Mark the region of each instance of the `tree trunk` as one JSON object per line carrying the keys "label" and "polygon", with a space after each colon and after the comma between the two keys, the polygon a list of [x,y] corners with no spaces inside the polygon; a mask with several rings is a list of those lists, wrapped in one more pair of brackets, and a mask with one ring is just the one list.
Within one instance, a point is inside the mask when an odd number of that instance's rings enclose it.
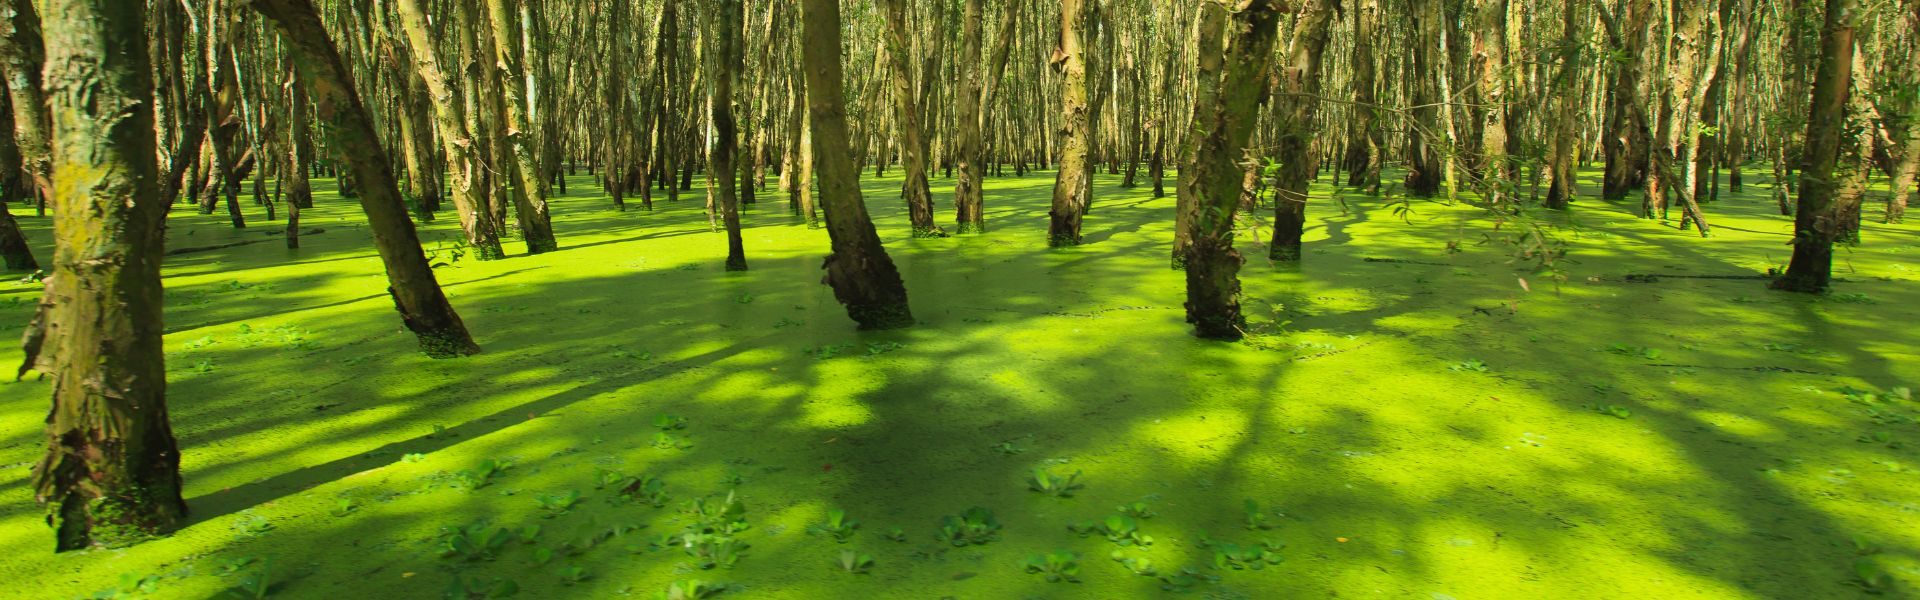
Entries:
{"label": "tree trunk", "polygon": [[1050,211],[1049,246],[1077,246],[1081,240],[1081,223],[1085,207],[1091,203],[1091,164],[1089,160],[1091,128],[1086,50],[1092,12],[1087,0],[1060,0],[1061,25],[1060,36],[1050,61],[1063,78],[1060,127],[1057,133],[1061,144],[1058,167]]}
{"label": "tree trunk", "polygon": [[712,24],[705,39],[709,45],[706,49],[710,82],[710,107],[715,139],[710,148],[709,175],[718,185],[718,204],[726,229],[729,250],[725,265],[727,271],[746,271],[737,193],[740,180],[736,175],[739,150],[739,135],[734,110],[734,88],[739,78],[743,57],[740,39],[743,22],[741,0],[715,0],[707,15]]}
{"label": "tree trunk", "polygon": [[8,270],[30,272],[39,270],[40,266],[34,257],[22,231],[8,209],[7,204],[28,194],[34,194],[37,187],[31,183],[31,177],[25,173],[13,135],[11,96],[5,90],[5,82],[0,80],[0,256]]}
{"label": "tree trunk", "polygon": [[14,112],[12,131],[23,167],[35,192],[36,203],[43,215],[51,189],[51,166],[50,119],[47,100],[42,87],[44,51],[39,17],[31,0],[0,0],[0,73],[4,74],[6,86]]}
{"label": "tree trunk", "polygon": [[861,198],[858,169],[847,134],[842,67],[842,27],[838,0],[802,0],[804,31],[803,50],[807,80],[808,116],[813,132],[821,195],[826,203],[826,221],[833,252],[825,259],[826,283],[833,287],[835,295],[862,329],[892,329],[914,324],[902,278],[881,244]]}
{"label": "tree trunk", "polygon": [[922,114],[917,105],[911,47],[908,40],[906,17],[906,0],[877,0],[885,19],[888,50],[887,54],[891,61],[892,83],[905,180],[902,193],[909,210],[909,217],[914,237],[943,237],[947,235],[935,222],[928,179],[927,145],[921,120]]}
{"label": "tree trunk", "polygon": [[[1240,200],[1242,171],[1236,160],[1244,155],[1258,117],[1258,108],[1266,91],[1268,68],[1282,10],[1278,0],[1238,0],[1229,42],[1224,51],[1207,45],[1198,49],[1202,89],[1214,85],[1209,73],[1222,73],[1210,103],[1195,105],[1197,119],[1190,133],[1196,137],[1184,170],[1180,191],[1191,198],[1191,245],[1186,263],[1187,295],[1186,314],[1198,337],[1226,340],[1240,339],[1245,321],[1240,309],[1238,271],[1245,259],[1233,248],[1234,216]],[[1224,5],[1208,4],[1199,10],[1213,14],[1205,19],[1223,20]]]}
{"label": "tree trunk", "polygon": [[220,2],[207,2],[206,18],[202,22],[207,30],[206,42],[208,62],[206,66],[210,83],[206,103],[209,113],[208,133],[214,170],[209,174],[208,193],[202,200],[202,211],[210,214],[224,198],[232,227],[245,228],[245,220],[238,203],[240,176],[237,169],[236,138],[242,128],[238,107],[240,91],[238,87],[234,49],[238,35],[236,31],[241,25],[236,13]]}
{"label": "tree trunk", "polygon": [[1623,199],[1644,184],[1651,147],[1649,117],[1646,110],[1643,91],[1649,53],[1647,43],[1653,9],[1652,0],[1624,0],[1621,6],[1621,17],[1609,20],[1609,34],[1615,54],[1623,59],[1615,61],[1615,70],[1610,85],[1606,132],[1602,140],[1605,167],[1602,183],[1602,196],[1610,201]]}
{"label": "tree trunk", "polygon": [[1807,126],[1804,170],[1796,212],[1792,259],[1786,272],[1770,284],[1773,289],[1810,293],[1827,292],[1831,278],[1832,245],[1843,228],[1838,201],[1840,169],[1853,167],[1839,164],[1847,136],[1846,130],[1851,90],[1851,67],[1857,18],[1857,0],[1828,0]]}
{"label": "tree trunk", "polygon": [[505,90],[506,123],[499,135],[510,146],[514,161],[508,170],[517,183],[517,191],[514,195],[516,219],[530,255],[558,249],[550,218],[547,200],[547,187],[537,155],[538,148],[532,116],[526,67],[529,58],[523,54],[524,46],[518,42],[522,37],[516,25],[518,12],[505,0],[487,0],[488,20],[491,27],[494,65],[501,85]]}
{"label": "tree trunk", "polygon": [[34,468],[34,497],[49,508],[48,518],[56,533],[56,551],[129,544],[170,531],[182,522],[188,510],[181,495],[178,449],[170,428],[166,403],[160,266],[166,208],[158,193],[152,88],[143,3],[133,0],[44,0],[47,68],[45,76],[53,144],[51,189],[56,251],[46,293],[52,298],[45,347],[53,373],[52,409],[47,418],[48,453]]}
{"label": "tree trunk", "polygon": [[1286,64],[1280,77],[1284,94],[1275,113],[1281,127],[1276,159],[1280,164],[1276,185],[1274,228],[1269,251],[1270,260],[1281,262],[1300,262],[1309,189],[1317,163],[1312,151],[1312,140],[1315,136],[1315,122],[1319,105],[1321,59],[1329,37],[1329,28],[1333,18],[1332,0],[1311,0],[1297,19]]}
{"label": "tree trunk", "polygon": [[1410,194],[1420,197],[1431,197],[1437,194],[1443,181],[1442,151],[1434,146],[1448,142],[1442,129],[1442,112],[1450,110],[1450,106],[1438,91],[1438,80],[1449,76],[1443,69],[1441,36],[1446,24],[1442,17],[1444,10],[1439,6],[1440,0],[1409,0],[1411,13],[1409,18],[1413,25],[1412,69],[1408,71],[1408,87],[1412,104],[1408,148],[1408,171],[1403,182]]}
{"label": "tree trunk", "polygon": [[287,158],[288,174],[286,178],[289,182],[287,196],[288,217],[285,232],[285,241],[287,249],[299,249],[301,210],[312,206],[312,197],[309,178],[311,143],[308,103],[307,86],[300,82],[297,71],[289,74],[286,85],[289,103],[288,154]]}
{"label": "tree trunk", "polygon": [[1547,129],[1552,135],[1552,147],[1545,164],[1550,185],[1543,206],[1552,209],[1567,209],[1577,195],[1576,144],[1579,133],[1577,120],[1580,98],[1578,82],[1586,74],[1582,68],[1580,39],[1586,34],[1582,24],[1580,10],[1581,0],[1569,0],[1563,10],[1564,22],[1560,68],[1551,86],[1552,96],[1557,104],[1551,123]]}
{"label": "tree trunk", "polygon": [[[1916,188],[1916,180],[1920,178],[1920,99],[1908,94],[1899,112],[1901,116],[1897,129],[1901,133],[1896,140],[1896,158],[1891,180],[1884,221],[1891,224],[1903,222],[1905,211]],[[1909,34],[1908,40],[1920,39],[1920,2],[1908,2],[1910,13],[1903,15]],[[1908,44],[1905,65],[1920,64],[1920,44]],[[1910,85],[1917,80],[1916,73],[1908,72],[1894,75],[1903,78]]]}
{"label": "tree trunk", "polygon": [[405,326],[417,336],[421,350],[433,358],[459,357],[480,352],[441,289],[424,252],[392,170],[392,166],[350,76],[308,0],[249,0],[251,6],[275,23],[294,54],[300,82],[313,97],[329,146],[348,162],[362,186],[359,200],[374,234],[375,244],[388,276],[389,290]]}
{"label": "tree trunk", "polygon": [[1380,156],[1384,143],[1380,127],[1375,86],[1375,63],[1373,49],[1378,12],[1377,0],[1357,0],[1352,10],[1354,26],[1354,52],[1351,66],[1354,104],[1350,110],[1350,123],[1344,165],[1349,174],[1347,185],[1362,188],[1369,194],[1377,194],[1380,186]]}
{"label": "tree trunk", "polygon": [[958,176],[955,182],[955,199],[957,231],[962,234],[985,232],[983,205],[984,163],[986,159],[982,132],[984,127],[986,107],[990,106],[992,91],[997,88],[1010,54],[1011,43],[1015,35],[1015,17],[1019,12],[1019,0],[1009,0],[1004,7],[990,66],[980,64],[984,32],[984,0],[965,0],[961,52],[957,59],[964,74],[962,82],[955,95],[957,106],[955,116],[958,130],[956,156]]}
{"label": "tree trunk", "polygon": [[468,127],[465,107],[453,87],[453,81],[442,67],[436,52],[434,31],[427,22],[425,0],[396,0],[395,4],[415,67],[427,89],[444,150],[448,158],[454,201],[468,245],[473,248],[474,257],[480,260],[492,260],[504,257],[504,251],[487,210],[486,192],[477,180],[484,168],[478,158],[474,135]]}
{"label": "tree trunk", "polygon": [[1514,139],[1518,137],[1513,129],[1509,92],[1507,33],[1508,0],[1478,0],[1477,19],[1473,47],[1477,66],[1479,90],[1482,101],[1475,109],[1479,117],[1477,123],[1481,132],[1478,170],[1487,182],[1487,200],[1496,204],[1503,201],[1506,186],[1518,180],[1518,173],[1510,156]]}
{"label": "tree trunk", "polygon": [[1200,203],[1205,183],[1195,179],[1200,174],[1197,165],[1205,156],[1197,154],[1210,133],[1206,128],[1214,124],[1221,109],[1219,98],[1222,91],[1221,74],[1224,61],[1222,42],[1229,14],[1221,7],[1209,4],[1200,7],[1195,26],[1194,101],[1186,139],[1180,146],[1182,168],[1177,172],[1175,237],[1171,255],[1171,267],[1176,270],[1186,270],[1191,254],[1196,220],[1204,209]]}

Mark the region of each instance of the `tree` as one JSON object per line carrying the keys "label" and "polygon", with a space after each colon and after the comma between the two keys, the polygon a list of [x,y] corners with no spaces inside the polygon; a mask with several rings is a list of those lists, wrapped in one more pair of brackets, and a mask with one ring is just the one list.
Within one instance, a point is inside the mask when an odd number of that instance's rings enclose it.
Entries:
{"label": "tree", "polygon": [[983,107],[991,105],[992,95],[1005,69],[1016,32],[1016,17],[1020,12],[1020,0],[1008,0],[1003,7],[990,67],[980,63],[984,22],[983,16],[985,0],[965,0],[961,51],[958,59],[964,74],[960,88],[955,93],[957,105],[955,114],[957,131],[955,198],[957,229],[959,233],[984,233],[983,190],[985,171],[982,132],[986,116]]}
{"label": "tree", "polygon": [[423,0],[394,0],[414,65],[428,92],[442,143],[449,160],[454,203],[469,245],[479,260],[491,260],[505,257],[497,232],[485,211],[488,204],[484,190],[476,180],[485,168],[477,155],[479,149],[468,123],[467,110],[454,90],[453,83],[436,54],[433,31],[428,24]]}
{"label": "tree", "polygon": [[1796,211],[1792,257],[1787,270],[1770,284],[1773,289],[1809,293],[1827,292],[1831,278],[1832,246],[1844,226],[1837,196],[1840,192],[1839,169],[1848,168],[1839,163],[1848,137],[1846,130],[1851,90],[1851,73],[1858,16],[1856,0],[1826,0],[1826,12],[1807,123],[1804,172]]}
{"label": "tree", "polygon": [[40,19],[31,0],[0,0],[0,73],[4,73],[13,111],[13,134],[24,169],[34,190],[38,205],[44,213],[47,198],[51,193],[51,176],[50,117],[42,85],[42,75],[44,55]]}
{"label": "tree", "polygon": [[1365,189],[1370,193],[1377,193],[1380,185],[1380,162],[1378,158],[1384,145],[1379,123],[1375,86],[1375,61],[1373,51],[1378,8],[1377,0],[1357,0],[1351,10],[1354,27],[1353,40],[1354,51],[1351,63],[1354,106],[1349,112],[1350,117],[1349,134],[1343,166],[1349,173],[1348,185]]}
{"label": "tree", "polygon": [[[517,17],[521,14],[506,0],[487,0],[488,19],[492,32],[494,55],[493,67],[498,71],[498,78],[505,91],[507,122],[502,136],[510,147],[514,160],[509,168],[519,190],[514,196],[517,220],[530,255],[556,250],[558,245],[552,228],[546,196],[547,188],[536,153],[538,149],[533,130],[534,124],[530,109],[528,76],[526,66],[528,59],[523,45],[517,42],[524,37]],[[539,0],[518,0],[519,4]]]}
{"label": "tree", "polygon": [[1578,193],[1575,169],[1577,160],[1576,139],[1579,134],[1576,123],[1579,102],[1578,83],[1583,76],[1580,39],[1583,34],[1580,9],[1581,0],[1568,0],[1563,10],[1564,21],[1559,70],[1553,80],[1552,88],[1556,105],[1549,130],[1552,136],[1552,147],[1546,166],[1550,183],[1544,206],[1554,209],[1566,209]]}
{"label": "tree", "polygon": [[729,271],[746,271],[737,195],[739,179],[734,176],[739,152],[739,134],[734,113],[734,88],[738,80],[743,56],[740,41],[742,22],[741,0],[716,0],[708,15],[711,25],[706,39],[709,44],[706,50],[711,76],[709,99],[715,138],[710,149],[710,172],[718,185],[718,203],[727,233],[729,249],[724,268]]}
{"label": "tree", "polygon": [[1484,178],[1489,181],[1489,201],[1498,202],[1504,194],[1502,184],[1517,180],[1517,170],[1510,157],[1517,137],[1510,105],[1508,50],[1507,35],[1509,30],[1507,14],[1510,8],[1508,0],[1477,0],[1473,47],[1478,78],[1478,91],[1483,101],[1474,109],[1479,116],[1477,124],[1480,132],[1480,161],[1478,168]]}
{"label": "tree", "polygon": [[1649,59],[1646,41],[1650,30],[1649,22],[1654,10],[1652,0],[1623,0],[1619,5],[1620,16],[1615,17],[1602,8],[1601,13],[1615,57],[1613,74],[1610,81],[1609,104],[1602,146],[1605,163],[1602,185],[1602,197],[1611,200],[1623,199],[1644,184],[1651,146],[1650,120],[1645,108],[1645,73]]}
{"label": "tree", "polygon": [[475,354],[481,352],[442,291],[421,247],[388,157],[348,73],[309,0],[248,0],[251,6],[276,24],[294,55],[300,81],[315,99],[316,113],[331,148],[350,164],[362,188],[358,198],[373,230],[376,245],[388,275],[390,293],[406,327],[416,335],[422,352],[439,359]]}
{"label": "tree", "polygon": [[1091,202],[1092,168],[1089,156],[1092,135],[1086,52],[1090,39],[1089,33],[1092,10],[1087,0],[1060,0],[1061,31],[1050,61],[1063,79],[1059,136],[1060,146],[1058,168],[1050,211],[1049,246],[1077,246],[1081,240],[1081,223],[1086,206]]}
{"label": "tree", "polygon": [[888,55],[891,65],[893,96],[896,108],[895,116],[900,135],[902,164],[905,174],[902,193],[909,210],[909,218],[914,237],[943,237],[947,235],[935,222],[933,215],[926,154],[927,146],[915,89],[912,48],[908,41],[905,0],[877,0],[884,15]]}
{"label": "tree", "polygon": [[35,499],[48,506],[58,551],[127,544],[174,530],[188,514],[182,495],[177,444],[171,432],[166,405],[160,267],[166,206],[159,194],[145,6],[139,0],[44,0],[45,80],[51,119],[51,200],[55,234],[46,345],[41,352],[52,368],[52,409],[47,418],[48,453],[33,469]]}
{"label": "tree", "polygon": [[6,83],[0,79],[0,256],[8,270],[21,271],[36,271],[41,267],[33,255],[26,239],[18,224],[6,205],[24,193],[37,193],[28,176],[24,171],[18,148],[11,133],[13,115],[10,96],[6,91]]}
{"label": "tree", "polygon": [[1309,185],[1317,170],[1317,161],[1311,150],[1311,139],[1319,106],[1321,58],[1328,41],[1333,12],[1333,0],[1312,0],[1301,7],[1287,60],[1281,72],[1282,97],[1276,117],[1280,122],[1280,134],[1276,159],[1280,170],[1276,187],[1274,229],[1268,257],[1277,262],[1295,262],[1300,261]]}
{"label": "tree", "polygon": [[[1245,321],[1240,311],[1238,272],[1244,259],[1233,247],[1234,216],[1241,196],[1242,169],[1236,159],[1242,156],[1256,123],[1258,107],[1266,90],[1266,75],[1282,11],[1279,0],[1235,0],[1226,49],[1205,45],[1208,35],[1202,34],[1203,45],[1198,48],[1202,88],[1213,85],[1210,73],[1219,72],[1218,92],[1212,95],[1210,104],[1196,104],[1196,122],[1190,134],[1196,137],[1185,165],[1191,176],[1182,173],[1181,192],[1192,197],[1191,242],[1186,263],[1187,295],[1186,314],[1198,337],[1227,340],[1240,339]],[[1203,31],[1210,26],[1204,21],[1223,21],[1225,6],[1210,3],[1202,8]]]}
{"label": "tree", "polygon": [[1431,197],[1437,194],[1443,182],[1443,161],[1452,162],[1442,154],[1451,154],[1442,124],[1443,113],[1450,113],[1451,107],[1438,85],[1449,76],[1443,64],[1446,52],[1442,41],[1447,25],[1442,18],[1444,11],[1440,0],[1409,0],[1409,18],[1413,31],[1408,87],[1412,113],[1407,148],[1408,164],[1404,182],[1408,191],[1415,196]]}
{"label": "tree", "polygon": [[832,250],[824,262],[825,282],[833,288],[836,297],[847,309],[849,315],[863,329],[891,329],[913,325],[905,288],[896,268],[882,246],[860,195],[857,167],[847,135],[845,96],[841,61],[842,43],[839,0],[802,0],[804,26],[803,57],[806,73],[807,117],[811,125],[815,172],[818,177]]}

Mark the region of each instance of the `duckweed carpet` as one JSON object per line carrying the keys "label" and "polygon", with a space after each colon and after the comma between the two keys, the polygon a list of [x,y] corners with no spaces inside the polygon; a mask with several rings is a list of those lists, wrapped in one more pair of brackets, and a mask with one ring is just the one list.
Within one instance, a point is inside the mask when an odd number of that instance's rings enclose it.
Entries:
{"label": "duckweed carpet", "polygon": [[[25,482],[40,452],[48,384],[30,378],[0,388],[0,595],[23,598],[118,597],[431,598],[452,590],[536,598],[696,597],[911,598],[1835,598],[1911,593],[1920,582],[1920,407],[1906,390],[1920,381],[1920,229],[1867,223],[1863,243],[1837,257],[1838,292],[1818,297],[1771,292],[1755,276],[1786,262],[1792,222],[1776,214],[1765,180],[1706,207],[1718,227],[1712,239],[1632,216],[1636,207],[1584,198],[1570,213],[1563,283],[1514,263],[1484,209],[1350,196],[1312,206],[1305,264],[1286,271],[1254,259],[1242,273],[1256,334],[1238,345],[1195,340],[1182,320],[1183,276],[1167,267],[1173,203],[1102,175],[1081,248],[1047,249],[1044,237],[1050,173],[989,180],[987,235],[911,240],[894,178],[865,180],[866,195],[911,294],[916,328],[858,333],[819,278],[827,237],[791,217],[771,191],[745,213],[749,272],[724,272],[725,236],[709,229],[697,190],[653,212],[614,212],[583,172],[553,204],[563,251],[482,263],[460,253],[450,215],[423,230],[447,291],[486,353],[458,360],[428,360],[398,325],[361,216],[324,181],[300,251],[284,250],[272,222],[234,231],[222,218],[175,210],[169,234],[166,267],[169,395],[193,523],[169,539],[50,558],[52,538]],[[9,283],[0,302],[7,335],[17,335],[32,312],[38,286]],[[32,241],[48,240],[45,219],[21,218]],[[1258,230],[1239,240],[1249,257],[1265,257]]]}

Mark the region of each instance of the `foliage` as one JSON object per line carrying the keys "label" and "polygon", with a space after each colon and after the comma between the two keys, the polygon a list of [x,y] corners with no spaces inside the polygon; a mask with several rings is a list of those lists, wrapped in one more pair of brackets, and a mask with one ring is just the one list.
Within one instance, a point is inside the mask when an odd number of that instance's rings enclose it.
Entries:
{"label": "foliage", "polygon": [[481,461],[476,467],[459,471],[456,476],[461,483],[469,490],[476,490],[484,488],[491,484],[494,478],[513,466],[510,462],[491,459]]}
{"label": "foliage", "polygon": [[1028,483],[1030,491],[1042,493],[1064,498],[1073,496],[1075,492],[1086,486],[1076,482],[1083,472],[1078,471],[1065,477],[1056,476],[1042,468],[1036,468],[1031,471]]}
{"label": "foliage", "polygon": [[841,549],[838,554],[838,564],[845,572],[857,574],[865,574],[869,572],[875,562],[873,556],[857,553],[850,549]]}
{"label": "foliage", "polygon": [[1049,553],[1032,555],[1024,562],[1025,572],[1042,574],[1047,582],[1066,582],[1079,583],[1079,554],[1066,550],[1058,550]]}
{"label": "foliage", "polygon": [[999,539],[999,531],[1001,527],[991,510],[975,506],[967,509],[959,515],[950,515],[943,518],[938,539],[957,547],[972,545],[982,545]]}

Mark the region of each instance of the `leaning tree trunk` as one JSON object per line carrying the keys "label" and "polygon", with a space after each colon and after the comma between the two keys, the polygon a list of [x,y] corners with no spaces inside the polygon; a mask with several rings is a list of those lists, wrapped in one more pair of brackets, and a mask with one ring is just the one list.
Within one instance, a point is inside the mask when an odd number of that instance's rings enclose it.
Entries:
{"label": "leaning tree trunk", "polygon": [[1849,135],[1845,132],[1851,89],[1851,67],[1857,18],[1857,0],[1828,0],[1807,126],[1804,170],[1796,214],[1792,257],[1787,271],[1771,283],[1772,289],[1821,294],[1829,288],[1831,277],[1832,245],[1844,226],[1838,204],[1840,158]]}
{"label": "leaning tree trunk", "polygon": [[[1201,87],[1213,85],[1205,73],[1222,72],[1212,105],[1196,105],[1197,119],[1190,134],[1197,136],[1187,165],[1193,176],[1182,176],[1182,192],[1193,197],[1189,254],[1186,263],[1187,295],[1186,314],[1198,337],[1227,340],[1240,339],[1245,321],[1240,311],[1238,271],[1245,259],[1233,247],[1234,216],[1240,202],[1242,171],[1238,159],[1244,154],[1258,117],[1258,109],[1267,86],[1266,77],[1281,14],[1280,0],[1236,0],[1227,49],[1200,47]],[[1210,4],[1200,9],[1211,14],[1226,10],[1223,5]]]}
{"label": "leaning tree trunk", "polygon": [[1281,80],[1284,95],[1280,100],[1277,114],[1281,127],[1276,160],[1281,164],[1276,187],[1274,230],[1269,251],[1269,259],[1280,262],[1296,262],[1300,261],[1309,186],[1318,167],[1311,145],[1319,102],[1321,59],[1329,37],[1329,27],[1333,19],[1332,0],[1311,0],[1298,19]]}
{"label": "leaning tree trunk", "polygon": [[313,97],[328,146],[349,163],[361,186],[359,199],[374,234],[376,247],[388,274],[389,290],[405,326],[417,336],[421,350],[436,359],[463,356],[481,352],[438,285],[409,215],[388,155],[381,145],[371,117],[365,109],[351,77],[308,0],[249,0],[251,6],[276,24],[294,54],[301,81]]}
{"label": "leaning tree trunk", "polygon": [[242,128],[242,116],[238,109],[240,94],[234,50],[238,37],[236,30],[242,25],[237,15],[220,1],[207,2],[207,18],[201,22],[207,27],[207,69],[210,85],[205,102],[209,112],[208,134],[214,166],[201,204],[203,213],[211,214],[221,200],[225,200],[230,222],[234,228],[245,228],[245,220],[238,203],[239,179],[237,137]]}
{"label": "leaning tree trunk", "polygon": [[739,158],[739,135],[734,110],[734,88],[739,78],[743,56],[740,40],[742,24],[741,0],[718,0],[710,9],[708,17],[713,25],[705,38],[710,45],[706,49],[710,71],[710,108],[715,138],[710,148],[709,171],[718,186],[718,205],[725,224],[729,249],[724,268],[729,271],[746,271],[738,202],[739,179],[736,175],[736,162]]}
{"label": "leaning tree trunk", "polygon": [[801,0],[805,34],[803,45],[809,120],[813,131],[814,157],[822,197],[826,205],[826,221],[833,252],[825,259],[826,280],[839,300],[862,329],[888,329],[910,326],[914,322],[909,308],[907,294],[897,270],[881,244],[862,199],[858,180],[859,174],[847,133],[839,0]]}
{"label": "leaning tree trunk", "polygon": [[1090,100],[1088,86],[1086,48],[1091,17],[1087,0],[1061,0],[1061,31],[1052,59],[1053,67],[1060,72],[1063,81],[1060,128],[1057,134],[1060,139],[1059,163],[1050,211],[1049,246],[1070,246],[1080,244],[1083,209],[1091,203],[1091,170],[1088,156],[1091,144]]}
{"label": "leaning tree trunk", "polygon": [[153,110],[144,3],[137,0],[44,0],[47,68],[45,78],[52,134],[52,205],[55,234],[54,270],[45,291],[52,298],[43,353],[53,370],[52,409],[47,418],[47,454],[34,468],[34,495],[48,507],[58,551],[127,544],[170,531],[182,522],[188,510],[181,495],[178,448],[169,424],[165,399],[161,267],[166,206],[159,196]]}

